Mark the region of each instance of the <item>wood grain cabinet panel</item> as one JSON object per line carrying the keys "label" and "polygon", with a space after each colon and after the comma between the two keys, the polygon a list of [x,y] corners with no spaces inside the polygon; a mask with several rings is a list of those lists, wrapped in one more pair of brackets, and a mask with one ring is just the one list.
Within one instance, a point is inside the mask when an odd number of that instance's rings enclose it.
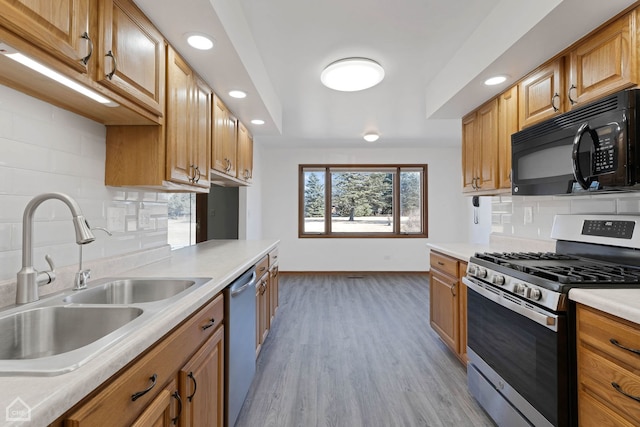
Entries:
{"label": "wood grain cabinet panel", "polygon": [[143,108],[160,117],[164,115],[165,99],[165,56],[166,44],[163,36],[130,0],[102,0],[98,3],[99,41],[97,54],[97,65],[95,69],[95,80],[103,85],[136,103]]}
{"label": "wood grain cabinet panel", "polygon": [[131,427],[169,427],[174,425],[173,420],[179,415],[174,415],[176,411],[174,410],[172,404],[181,398],[177,392],[175,381],[172,381],[165,389],[160,392],[156,398],[152,401],[144,412],[132,423]]}
{"label": "wood grain cabinet panel", "polygon": [[223,426],[224,418],[224,327],[220,327],[214,334],[179,372],[180,394],[183,400],[183,405],[180,426],[185,427],[191,427],[208,426],[212,427]]}
{"label": "wood grain cabinet panel", "polygon": [[576,310],[577,364],[579,426],[623,425],[640,425],[640,330],[638,325],[597,310],[578,304]]}
{"label": "wood grain cabinet panel", "polygon": [[[89,0],[69,0],[49,1],[27,0],[0,0],[0,25],[10,30],[15,34],[37,46],[76,71],[83,73],[87,72],[87,62],[92,51],[92,41],[89,39],[97,37],[94,31],[90,32]],[[86,38],[82,37],[86,32]]]}
{"label": "wood grain cabinet panel", "polygon": [[467,355],[466,351],[467,341],[467,290],[461,279],[466,273],[467,263],[431,249],[430,260],[429,284],[430,292],[430,325],[436,331],[443,341],[454,353],[465,367],[467,363]]}
{"label": "wood grain cabinet panel", "polygon": [[238,179],[248,182],[252,182],[253,164],[253,138],[245,126],[240,122],[238,122],[237,154],[237,159],[238,167],[236,173]]}
{"label": "wood grain cabinet panel", "polygon": [[238,124],[237,120],[231,113],[221,99],[214,95],[213,108],[213,130],[212,169],[234,177],[236,176],[237,165],[236,161],[237,151],[237,128]]}
{"label": "wood grain cabinet panel", "polygon": [[558,59],[544,65],[539,68],[526,77],[518,84],[519,114],[519,125],[520,129],[554,116],[564,111],[563,104],[565,101],[563,58]]}
{"label": "wood grain cabinet panel", "polygon": [[518,115],[518,86],[514,86],[498,97],[498,188],[503,189],[511,189],[511,177],[512,165],[511,157],[512,153],[511,148],[511,135],[519,130]]}
{"label": "wood grain cabinet panel", "polygon": [[570,53],[569,74],[567,88],[567,98],[571,107],[590,101],[634,85],[638,84],[637,58],[636,9],[610,24],[588,37],[577,45]]}
{"label": "wood grain cabinet panel", "polygon": [[493,99],[472,113],[464,117],[462,122],[463,130],[463,154],[462,159],[463,181],[463,192],[488,191],[497,189],[498,181],[498,99]]}

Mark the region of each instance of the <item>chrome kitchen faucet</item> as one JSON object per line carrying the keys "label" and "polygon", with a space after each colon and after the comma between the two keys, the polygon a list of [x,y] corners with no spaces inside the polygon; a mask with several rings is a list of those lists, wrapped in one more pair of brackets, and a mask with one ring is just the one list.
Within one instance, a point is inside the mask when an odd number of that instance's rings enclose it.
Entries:
{"label": "chrome kitchen faucet", "polygon": [[44,256],[52,270],[38,272],[33,266],[33,219],[35,210],[42,202],[52,199],[59,199],[68,206],[71,212],[76,235],[76,242],[79,246],[96,240],[76,201],[64,193],[45,193],[34,197],[25,208],[23,216],[22,247],[22,269],[17,273],[16,304],[23,304],[39,300],[38,287],[53,282],[55,278],[55,268],[51,256]]}

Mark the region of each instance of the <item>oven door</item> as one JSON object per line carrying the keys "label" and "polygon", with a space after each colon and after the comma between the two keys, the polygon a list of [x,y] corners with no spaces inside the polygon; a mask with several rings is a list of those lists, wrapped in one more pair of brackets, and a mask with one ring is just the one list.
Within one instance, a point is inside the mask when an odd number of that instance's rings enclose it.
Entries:
{"label": "oven door", "polygon": [[[548,312],[502,290],[471,278],[463,278],[468,288],[468,351],[470,364],[468,371],[470,389],[476,398],[499,424],[508,425],[569,426],[568,370],[568,349],[566,315]],[[521,416],[517,423],[497,414],[512,411],[511,417]],[[482,395],[477,396],[473,389]],[[506,403],[501,405],[497,401]]]}

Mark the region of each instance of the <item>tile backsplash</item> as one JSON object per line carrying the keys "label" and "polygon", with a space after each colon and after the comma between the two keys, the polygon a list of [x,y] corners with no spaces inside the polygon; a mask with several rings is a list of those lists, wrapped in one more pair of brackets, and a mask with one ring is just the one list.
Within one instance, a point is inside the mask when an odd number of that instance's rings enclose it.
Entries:
{"label": "tile backsplash", "polygon": [[620,193],[603,193],[595,195],[575,196],[496,196],[491,199],[491,234],[497,235],[546,240],[550,239],[551,230],[555,214],[611,214],[640,215],[640,192],[622,192]]}
{"label": "tile backsplash", "polygon": [[[48,192],[64,192],[77,201],[91,226],[111,228],[113,237],[96,230],[96,241],[83,247],[83,260],[89,261],[167,245],[167,194],[108,187],[104,185],[104,175],[106,148],[105,126],[0,85],[0,281],[12,278],[21,267],[22,219],[24,207],[37,194]],[[50,254],[57,266],[77,265],[79,258],[79,248],[75,241],[70,212],[61,201],[45,201],[35,212],[34,237],[34,260],[36,269],[46,269],[45,254]]]}

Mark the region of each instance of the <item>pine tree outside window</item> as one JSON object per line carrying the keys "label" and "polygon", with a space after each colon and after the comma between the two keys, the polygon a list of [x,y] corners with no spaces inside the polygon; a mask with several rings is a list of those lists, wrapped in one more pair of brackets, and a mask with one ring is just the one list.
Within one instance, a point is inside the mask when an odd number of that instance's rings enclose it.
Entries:
{"label": "pine tree outside window", "polygon": [[299,237],[427,237],[427,165],[299,165]]}

